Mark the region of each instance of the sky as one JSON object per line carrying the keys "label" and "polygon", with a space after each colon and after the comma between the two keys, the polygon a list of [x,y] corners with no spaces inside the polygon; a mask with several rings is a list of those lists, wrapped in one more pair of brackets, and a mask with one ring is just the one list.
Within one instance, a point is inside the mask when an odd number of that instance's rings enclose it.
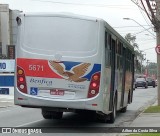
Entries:
{"label": "sky", "polygon": [[[9,4],[9,8],[13,10],[20,10],[26,12],[68,12],[83,15],[91,16],[101,18],[103,19],[111,25],[118,33],[124,37],[127,33],[131,33],[132,35],[136,36],[136,41],[135,41],[138,45],[139,46],[139,50],[142,51],[142,54],[146,54],[146,60],[142,63],[146,64],[147,60],[150,62],[157,62],[157,55],[155,51],[156,43],[156,34],[154,30],[153,26],[147,17],[147,16],[135,3],[130,0],[0,0],[0,4]],[[122,18],[129,18],[132,20],[126,20]]]}

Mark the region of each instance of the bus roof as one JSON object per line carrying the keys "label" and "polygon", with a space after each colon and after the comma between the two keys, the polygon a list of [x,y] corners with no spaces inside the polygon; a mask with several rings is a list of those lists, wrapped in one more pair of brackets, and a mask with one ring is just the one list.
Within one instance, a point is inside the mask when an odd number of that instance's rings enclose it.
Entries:
{"label": "bus roof", "polygon": [[111,33],[112,31],[112,35],[113,34],[117,37],[124,43],[125,43],[124,47],[128,47],[133,53],[134,51],[134,47],[123,38],[119,33],[115,30],[105,21],[105,26]]}
{"label": "bus roof", "polygon": [[57,17],[55,16],[60,17],[64,17],[68,18],[66,17],[79,19],[93,21],[97,22],[97,21],[102,19],[88,16],[80,15],[72,13],[66,12],[53,12],[55,13],[50,12],[44,13],[46,12],[25,12],[24,14],[24,12],[19,15],[24,16],[38,16],[53,17]]}
{"label": "bus roof", "polygon": [[49,12],[50,13],[46,12],[48,13],[44,12],[23,12],[19,14],[22,16],[43,16],[50,17],[54,16],[63,17],[75,18],[85,20],[99,22],[104,22],[105,27],[114,35],[120,39],[123,43],[125,43],[124,47],[128,47],[133,53],[134,51],[134,47],[125,40],[119,33],[115,30],[104,20],[100,18],[88,16],[80,15],[72,13],[64,12],[53,12],[55,13]]}

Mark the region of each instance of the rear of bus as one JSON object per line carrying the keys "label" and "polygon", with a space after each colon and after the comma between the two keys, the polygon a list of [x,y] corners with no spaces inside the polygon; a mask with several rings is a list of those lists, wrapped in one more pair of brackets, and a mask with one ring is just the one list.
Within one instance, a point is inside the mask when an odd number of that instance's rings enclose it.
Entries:
{"label": "rear of bus", "polygon": [[86,110],[101,111],[103,106],[102,105],[102,93],[100,92],[101,86],[100,88],[102,52],[100,52],[101,48],[99,45],[100,21],[90,18],[78,17],[73,15],[51,14],[33,14],[22,14],[17,18],[18,30],[18,37],[16,49],[16,64],[15,91],[15,104],[26,107],[30,107],[41,108],[46,113],[47,110],[58,111],[62,112],[70,109],[72,110],[77,109]]}

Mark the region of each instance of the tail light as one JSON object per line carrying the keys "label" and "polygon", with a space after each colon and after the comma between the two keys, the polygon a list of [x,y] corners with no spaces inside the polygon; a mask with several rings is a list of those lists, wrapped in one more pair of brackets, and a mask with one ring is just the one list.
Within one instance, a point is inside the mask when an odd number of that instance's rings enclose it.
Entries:
{"label": "tail light", "polygon": [[26,82],[25,75],[24,71],[21,67],[17,66],[17,86],[20,91],[27,94],[27,89]]}
{"label": "tail light", "polygon": [[88,98],[91,98],[95,96],[99,93],[100,79],[100,72],[99,72],[97,73],[96,73],[92,76],[89,88],[88,93]]}

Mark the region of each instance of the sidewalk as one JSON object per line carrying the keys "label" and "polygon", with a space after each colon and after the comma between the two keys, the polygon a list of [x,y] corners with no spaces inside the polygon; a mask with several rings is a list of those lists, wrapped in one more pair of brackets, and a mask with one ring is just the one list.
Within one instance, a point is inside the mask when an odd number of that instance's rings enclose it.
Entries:
{"label": "sidewalk", "polygon": [[[156,127],[159,128],[160,126],[160,113],[147,113],[141,112],[136,118],[128,127],[134,129],[134,127],[139,128],[145,128],[145,127],[149,129],[150,128]],[[131,134],[134,134],[132,133],[121,133],[117,136],[128,136]],[[157,100],[155,103],[150,106],[158,105],[157,104]],[[114,135],[116,136],[118,135]]]}
{"label": "sidewalk", "polygon": [[[160,113],[143,113],[143,112],[140,114],[139,115],[130,125],[130,127],[160,127]],[[152,105],[157,105],[157,100],[156,102]]]}
{"label": "sidewalk", "polygon": [[14,106],[14,88],[13,87],[9,87],[10,91],[9,89],[10,93],[9,95],[1,94],[0,95],[0,108],[6,108],[7,107]]}
{"label": "sidewalk", "polygon": [[9,96],[1,95],[0,96],[0,108],[4,108],[12,106],[14,106],[14,96],[11,96],[7,95]]}

